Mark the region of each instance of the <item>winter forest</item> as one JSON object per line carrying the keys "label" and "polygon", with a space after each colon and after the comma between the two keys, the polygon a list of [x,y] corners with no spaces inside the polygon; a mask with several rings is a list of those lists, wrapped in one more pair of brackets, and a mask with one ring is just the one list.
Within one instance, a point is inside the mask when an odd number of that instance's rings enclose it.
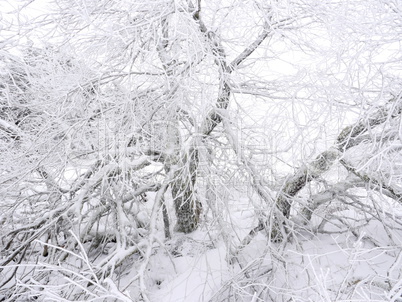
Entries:
{"label": "winter forest", "polygon": [[402,1],[394,0],[0,0],[0,301],[145,301],[156,302],[191,301],[313,302],[322,301],[402,301]]}

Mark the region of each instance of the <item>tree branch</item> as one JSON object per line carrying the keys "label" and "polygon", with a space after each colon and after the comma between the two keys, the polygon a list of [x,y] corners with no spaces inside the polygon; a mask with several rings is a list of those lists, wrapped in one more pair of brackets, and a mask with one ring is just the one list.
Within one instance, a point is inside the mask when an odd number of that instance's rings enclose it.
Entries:
{"label": "tree branch", "polygon": [[368,184],[372,187],[375,187],[383,189],[387,191],[389,193],[385,195],[387,195],[391,198],[392,198],[402,203],[402,195],[398,193],[396,193],[394,189],[380,181],[379,181],[372,177],[366,174],[363,174],[357,171],[354,167],[347,163],[344,159],[340,159],[340,162],[347,170],[355,175],[361,179],[364,183]]}
{"label": "tree branch", "polygon": [[2,130],[7,133],[10,134],[11,138],[12,138],[15,140],[19,140],[22,135],[22,133],[18,126],[12,124],[2,119],[0,119],[0,130]]}
{"label": "tree branch", "polygon": [[[306,184],[322,175],[324,172],[328,171],[335,161],[341,157],[341,155],[354,146],[358,140],[357,137],[370,129],[382,124],[388,119],[398,117],[402,112],[402,102],[400,102],[400,96],[390,101],[396,102],[391,106],[383,106],[371,114],[366,119],[362,119],[353,125],[347,127],[342,130],[338,137],[336,146],[318,155],[315,160],[298,170],[283,184],[282,189],[278,194],[276,204],[285,218],[290,218],[291,200],[300,190],[304,188]],[[402,195],[395,192],[391,187],[381,183],[367,175],[362,175],[355,170],[352,166],[348,165],[342,160],[340,160],[347,170],[361,178],[364,182],[386,190],[387,195],[399,201],[402,201]],[[255,235],[261,230],[261,224],[249,232],[249,235],[245,238],[245,242],[250,242]],[[272,238],[281,241],[280,237],[279,230],[273,230]],[[275,217],[274,227],[280,228],[279,217]],[[308,217],[311,217],[312,212],[307,209]],[[263,223],[264,228],[269,224]]]}
{"label": "tree branch", "polygon": [[383,123],[388,119],[396,117],[402,113],[402,108],[401,95],[389,101],[389,103],[396,102],[393,106],[386,105],[378,108],[375,112],[369,113],[367,117],[359,120],[358,122],[353,125],[347,127],[342,130],[337,139],[338,149],[343,152],[352,147],[356,145],[355,139],[359,136],[367,131],[371,128],[375,127]]}
{"label": "tree branch", "polygon": [[251,44],[240,54],[230,63],[230,69],[233,70],[239,65],[255,51],[262,43],[268,36],[271,33],[268,29],[269,26],[268,23],[264,23],[263,31],[252,44]]}

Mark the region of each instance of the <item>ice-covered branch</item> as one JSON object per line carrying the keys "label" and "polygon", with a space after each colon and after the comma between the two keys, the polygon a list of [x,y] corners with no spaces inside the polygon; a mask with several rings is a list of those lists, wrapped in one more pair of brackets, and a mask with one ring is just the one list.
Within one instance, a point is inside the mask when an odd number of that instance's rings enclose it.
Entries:
{"label": "ice-covered branch", "polygon": [[19,127],[13,124],[2,119],[0,119],[0,130],[1,130],[9,134],[10,136],[11,137],[16,140],[19,140],[22,135],[22,132]]}
{"label": "ice-covered branch", "polygon": [[286,218],[289,218],[291,205],[290,199],[296,195],[307,183],[317,178],[328,170],[339,156],[339,152],[335,149],[326,151],[318,155],[315,160],[305,166],[301,168],[293,175],[288,178],[283,185],[278,195],[276,203],[278,207]]}
{"label": "ice-covered branch", "polygon": [[271,32],[267,29],[269,29],[269,26],[266,22],[263,27],[263,31],[262,32],[256,39],[256,40],[245,49],[244,49],[242,53],[237,56],[230,64],[230,68],[233,70],[234,69],[238,66],[254,52],[262,43],[268,36]]}
{"label": "ice-covered branch", "polygon": [[392,100],[386,105],[378,108],[372,112],[369,112],[368,115],[361,119],[356,123],[343,129],[339,135],[337,139],[338,148],[343,152],[359,143],[358,137],[364,133],[377,126],[380,125],[389,119],[394,118],[400,115],[402,111],[402,106],[401,95]]}

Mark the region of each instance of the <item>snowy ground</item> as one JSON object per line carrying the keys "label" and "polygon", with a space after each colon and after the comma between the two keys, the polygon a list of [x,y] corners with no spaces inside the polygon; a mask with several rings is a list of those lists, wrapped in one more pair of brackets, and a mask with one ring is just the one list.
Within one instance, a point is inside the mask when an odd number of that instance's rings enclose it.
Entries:
{"label": "snowy ground", "polygon": [[[274,244],[269,242],[263,231],[233,259],[233,251],[237,242],[247,234],[255,216],[249,204],[243,200],[242,204],[230,200],[230,217],[225,234],[219,231],[219,227],[207,229],[207,225],[190,235],[175,234],[173,239],[163,248],[157,249],[151,259],[147,274],[149,297],[151,301],[285,301],[399,301],[401,290],[401,267],[402,254],[401,245],[390,244],[390,239],[383,227],[378,221],[372,221],[360,229],[358,234],[347,231],[340,231],[335,224],[328,223],[319,233],[314,234],[302,230],[287,244]],[[392,243],[401,243],[402,232],[396,230],[392,232]],[[343,211],[344,217],[352,216],[353,211]],[[132,286],[129,291],[136,292],[136,287]],[[356,218],[355,225],[361,221]]]}
{"label": "snowy ground", "polygon": [[[400,205],[391,203],[387,198],[377,202],[382,211],[377,213],[381,218],[381,222],[368,213],[336,201],[317,210],[310,223],[303,227],[295,225],[292,239],[283,243],[272,243],[267,238],[267,233],[264,229],[245,247],[239,249],[240,243],[257,223],[256,204],[251,205],[251,198],[230,198],[215,204],[215,209],[206,212],[200,228],[191,234],[173,233],[173,239],[164,242],[162,217],[158,223],[158,228],[149,256],[145,254],[149,243],[147,235],[141,242],[127,250],[115,248],[115,243],[110,243],[110,251],[106,248],[102,256],[93,259],[85,253],[90,244],[84,244],[64,263],[49,265],[49,258],[35,256],[32,263],[22,263],[23,269],[18,271],[17,283],[31,274],[52,272],[51,278],[43,279],[37,285],[32,281],[19,285],[28,289],[28,294],[16,301],[30,301],[34,298],[45,301],[71,301],[139,301],[163,302],[220,301],[273,301],[277,302],[332,301],[402,301],[402,228],[397,222],[401,212]],[[88,282],[97,278],[94,271],[113,257],[121,257],[125,253],[132,255],[116,271],[122,272],[116,280],[107,279],[95,286],[84,289],[92,299],[77,300],[73,293],[67,296],[63,292],[79,292]],[[145,223],[151,212],[152,202],[144,203],[138,214]],[[0,282],[11,276],[15,263],[0,273]],[[33,248],[41,252],[43,245],[40,237]],[[363,192],[356,189],[349,191],[357,196]],[[137,278],[141,268],[145,268],[141,278]],[[173,209],[170,209],[170,217],[174,217]],[[144,267],[144,260],[148,256],[148,263]],[[386,216],[392,211],[394,217]]]}

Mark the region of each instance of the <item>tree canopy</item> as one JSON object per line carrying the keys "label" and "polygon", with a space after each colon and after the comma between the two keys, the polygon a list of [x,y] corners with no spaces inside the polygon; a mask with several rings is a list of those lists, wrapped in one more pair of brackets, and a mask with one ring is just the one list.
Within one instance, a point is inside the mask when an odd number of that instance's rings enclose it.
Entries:
{"label": "tree canopy", "polygon": [[254,1],[149,0],[145,1],[77,0],[25,0],[0,4],[0,210],[0,301],[157,301],[163,298],[167,301],[338,301],[400,301],[401,272],[398,268],[401,254],[402,177],[401,66],[402,4],[392,0],[371,1],[318,0]]}

